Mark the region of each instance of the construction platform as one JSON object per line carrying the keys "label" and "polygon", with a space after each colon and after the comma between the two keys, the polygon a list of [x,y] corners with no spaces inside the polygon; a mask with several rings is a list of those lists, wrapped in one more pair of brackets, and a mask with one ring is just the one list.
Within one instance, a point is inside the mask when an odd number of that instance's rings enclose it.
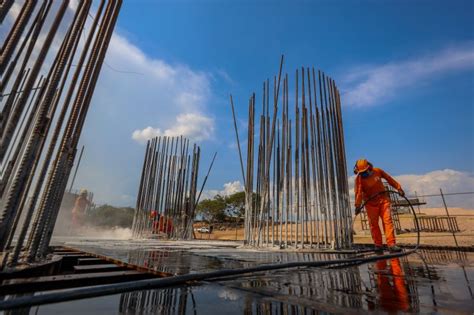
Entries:
{"label": "construction platform", "polygon": [[[26,314],[182,314],[192,313],[197,314],[286,314],[315,313],[354,314],[372,312],[444,313],[471,314],[474,307],[473,285],[474,277],[474,253],[467,247],[462,251],[435,249],[420,249],[419,253],[397,259],[382,260],[357,266],[333,268],[304,268],[264,272],[209,282],[205,281],[192,283],[186,286],[132,292],[81,300],[44,305],[25,310]],[[54,255],[63,257],[60,271],[56,269],[56,275],[31,278],[3,278],[0,290],[5,299],[16,297],[71,290],[76,287],[91,286],[159,277],[254,266],[262,264],[347,258],[357,254],[350,251],[342,253],[320,253],[241,248],[241,242],[197,241],[177,242],[154,240],[120,241],[103,240],[81,240],[67,242],[56,248]]]}

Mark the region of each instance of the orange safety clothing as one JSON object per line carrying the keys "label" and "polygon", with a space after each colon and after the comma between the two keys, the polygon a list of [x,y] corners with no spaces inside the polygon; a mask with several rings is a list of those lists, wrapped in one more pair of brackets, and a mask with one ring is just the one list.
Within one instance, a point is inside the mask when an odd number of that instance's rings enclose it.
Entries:
{"label": "orange safety clothing", "polygon": [[382,224],[384,232],[386,237],[386,241],[388,246],[392,246],[396,244],[395,233],[391,216],[390,201],[380,200],[378,205],[372,205],[366,204],[366,208],[368,219],[370,225],[370,229],[373,241],[376,246],[382,246],[383,244],[382,236],[379,225],[379,218],[382,218]]}
{"label": "orange safety clothing", "polygon": [[[385,188],[382,181],[382,178],[386,180],[389,184],[397,190],[401,190],[401,185],[387,173],[381,169],[376,167],[372,168],[372,173],[369,177],[363,178],[361,176],[357,176],[355,180],[355,206],[359,208],[364,198],[366,200],[378,193],[383,192]],[[381,199],[390,200],[388,194],[382,194],[370,200],[369,200],[367,204],[371,203],[375,205],[378,204],[377,199]]]}
{"label": "orange safety clothing", "polygon": [[76,198],[74,206],[72,210],[72,223],[73,227],[78,227],[82,225],[83,224],[86,208],[91,204],[89,200],[87,199],[87,195],[81,194]]}
{"label": "orange safety clothing", "polygon": [[379,168],[371,168],[371,174],[367,177],[363,178],[362,176],[358,175],[355,180],[355,184],[354,188],[355,192],[355,207],[357,208],[361,206],[363,200],[368,200],[365,205],[370,226],[372,238],[376,246],[382,246],[382,237],[378,222],[381,216],[383,227],[387,242],[387,245],[392,246],[396,243],[393,224],[391,216],[390,201],[388,194],[377,194],[386,190],[381,179],[384,179],[393,187],[398,190],[401,190],[401,185],[388,174]]}
{"label": "orange safety clothing", "polygon": [[[380,296],[380,305],[382,309],[388,312],[404,311],[405,312],[409,311],[410,307],[410,299],[408,290],[405,281],[405,276],[402,269],[399,258],[394,258],[390,260],[390,266],[387,270],[387,260],[380,260],[375,263],[377,278],[377,284]],[[390,276],[386,274],[388,270],[392,277],[392,281],[390,281]]]}
{"label": "orange safety clothing", "polygon": [[163,233],[170,234],[173,230],[173,224],[172,219],[167,217],[168,216],[161,215],[158,222],[158,231]]}

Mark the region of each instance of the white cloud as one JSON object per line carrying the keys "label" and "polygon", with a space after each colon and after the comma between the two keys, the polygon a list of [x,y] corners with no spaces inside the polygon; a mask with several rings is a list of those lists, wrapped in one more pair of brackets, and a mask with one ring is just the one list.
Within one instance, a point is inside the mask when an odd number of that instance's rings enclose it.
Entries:
{"label": "white cloud", "polygon": [[[474,175],[469,173],[448,169],[438,170],[419,175],[403,175],[397,176],[397,178],[410,194],[414,195],[416,190],[418,195],[440,194],[439,188],[443,189],[443,193],[472,192],[474,191]],[[474,194],[466,195],[446,196],[446,202],[450,207],[474,208]],[[442,201],[441,197],[428,197],[430,198],[425,198],[429,206],[442,206]]]}
{"label": "white cloud", "polygon": [[126,102],[128,106],[134,105],[138,109],[150,106],[159,109],[179,114],[190,112],[199,112],[204,110],[211,95],[210,75],[204,72],[196,71],[183,64],[172,65],[162,60],[148,56],[136,46],[131,43],[124,37],[114,32],[107,55],[106,64],[104,68],[104,76],[117,85],[113,88],[115,99],[124,95],[128,96],[120,101],[134,99],[133,104]]}
{"label": "white cloud", "polygon": [[229,74],[223,69],[218,69],[216,72],[217,75],[228,83],[233,85],[235,82]]}
{"label": "white cloud", "polygon": [[[415,196],[415,191],[418,196],[425,195],[440,195],[440,187],[445,195],[447,193],[470,192],[474,192],[474,175],[469,173],[448,169],[432,171],[424,174],[405,174],[393,176],[401,184],[407,195],[411,196]],[[446,196],[446,201],[449,207],[459,207],[469,209],[474,209],[474,194],[468,194],[466,195],[451,195]],[[427,202],[427,207],[439,207],[443,206],[441,196],[421,198]],[[349,177],[350,193],[352,200],[354,197],[353,188],[355,176]]]}
{"label": "white cloud", "polygon": [[170,128],[163,131],[159,128],[154,128],[149,126],[141,130],[135,130],[132,135],[133,139],[141,143],[143,143],[152,138],[159,136],[183,136],[193,141],[201,141],[209,139],[213,136],[214,130],[214,119],[198,114],[186,113],[188,114],[182,114],[176,117],[176,123]]}
{"label": "white cloud", "polygon": [[[93,191],[99,203],[107,202],[116,205],[133,205],[134,201],[129,198],[123,198],[123,195],[136,196],[142,160],[143,147],[137,146],[131,136],[134,130],[138,130],[137,138],[143,140],[159,132],[169,135],[183,134],[197,140],[206,139],[212,136],[214,129],[213,120],[207,116],[209,103],[213,95],[211,84],[211,77],[208,73],[191,68],[185,64],[170,63],[146,53],[124,36],[114,32],[89,111],[81,141],[88,149],[81,166],[82,170],[78,175],[77,184]],[[155,128],[144,128],[148,126]]]}
{"label": "white cloud", "polygon": [[474,68],[474,45],[470,44],[440,51],[433,54],[399,62],[393,62],[382,65],[359,67],[348,74],[343,80],[342,88],[344,101],[343,103],[350,106],[372,106],[385,102],[399,92],[401,88],[412,87],[425,83],[426,81],[443,75],[448,72],[466,70]]}
{"label": "white cloud", "polygon": [[210,199],[217,195],[226,196],[232,195],[232,194],[243,191],[245,189],[240,181],[233,181],[231,182],[225,183],[222,190],[207,190],[203,191],[201,198],[201,200],[208,199]]}
{"label": "white cloud", "polygon": [[[183,134],[197,140],[211,139],[214,132],[214,120],[208,116],[209,101],[214,97],[212,87],[213,77],[211,73],[192,68],[186,64],[178,62],[171,63],[143,50],[123,34],[116,32],[112,37],[91,104],[81,138],[81,144],[85,145],[86,149],[76,181],[77,187],[85,187],[94,192],[98,203],[110,203],[116,205],[133,205],[140,174],[142,160],[143,148],[136,145],[130,136],[133,130],[141,129],[147,126],[159,126],[164,134]],[[79,0],[72,0],[69,4],[69,8],[53,42],[53,50],[57,50],[72,18],[73,8],[77,6]],[[14,3],[5,21],[5,27],[0,27],[0,38],[5,38],[22,6],[22,1]],[[93,20],[90,16],[87,22],[79,46],[82,47]],[[46,74],[54,54],[49,53],[40,74]],[[32,55],[38,54],[38,48],[48,32],[42,31]],[[47,19],[43,30],[48,30],[53,20]],[[73,64],[77,64],[79,49]],[[59,3],[52,8],[53,14],[59,5]],[[40,6],[36,5],[35,14]]]}
{"label": "white cloud", "polygon": [[243,191],[244,188],[240,181],[232,181],[234,182],[229,182],[224,184],[224,188],[221,194],[224,195],[230,195],[239,192]]}

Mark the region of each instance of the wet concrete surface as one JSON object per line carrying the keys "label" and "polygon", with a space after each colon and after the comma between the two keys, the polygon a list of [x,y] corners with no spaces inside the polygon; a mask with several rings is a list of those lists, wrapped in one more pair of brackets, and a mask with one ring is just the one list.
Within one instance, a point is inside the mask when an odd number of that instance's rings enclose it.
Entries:
{"label": "wet concrete surface", "polygon": [[[123,294],[35,307],[30,310],[30,314],[225,314],[328,314],[398,313],[447,314],[474,314],[474,253],[450,251],[422,250],[407,257],[379,261],[358,266],[339,268],[305,268],[281,270],[210,282],[202,282],[197,285],[157,290],[138,291]],[[238,243],[198,242],[124,241],[91,240],[73,241],[68,240],[65,245],[173,274],[184,274],[232,268],[241,268],[263,264],[296,261],[324,260],[348,257],[347,254],[302,253],[241,249]]]}

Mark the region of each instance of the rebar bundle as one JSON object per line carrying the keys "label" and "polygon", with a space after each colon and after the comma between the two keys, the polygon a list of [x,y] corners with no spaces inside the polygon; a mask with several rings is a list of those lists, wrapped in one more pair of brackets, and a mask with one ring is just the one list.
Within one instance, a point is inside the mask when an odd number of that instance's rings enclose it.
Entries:
{"label": "rebar bundle", "polygon": [[183,137],[171,137],[161,136],[148,140],[137,199],[136,208],[133,225],[133,237],[144,237],[159,234],[174,239],[190,239],[192,236],[195,211],[199,197],[197,193],[197,185],[200,155],[200,148],[195,143],[190,154],[190,141]]}
{"label": "rebar bundle", "polygon": [[[0,234],[0,250],[5,252],[4,261],[8,256],[8,265],[15,265],[23,249],[25,261],[31,262],[46,255],[62,199],[74,162],[81,133],[122,2],[118,0],[101,1],[90,25],[86,24],[92,5],[92,0],[78,2],[77,7],[70,6],[69,0],[40,2],[27,0],[13,24],[3,45],[0,60],[0,73],[2,77],[0,92],[9,91],[1,96],[0,129],[0,195],[1,199]],[[10,248],[21,217],[23,221],[15,247]],[[11,6],[7,5],[1,10],[10,10]],[[1,18],[9,13],[1,11]],[[28,243],[24,243],[29,231]],[[82,34],[86,37],[81,45]],[[59,48],[54,45],[55,41],[59,43]]]}
{"label": "rebar bundle", "polygon": [[[244,180],[246,196],[245,227],[245,244],[252,246],[263,246],[333,248],[346,248],[352,244],[351,217],[340,95],[334,81],[322,72],[313,68],[302,68],[295,73],[294,104],[290,106],[289,74],[282,75],[283,56],[278,76],[274,77],[272,90],[268,78],[263,84],[263,91],[261,113],[256,115],[256,97],[254,92],[250,98],[248,110],[247,163]],[[282,100],[279,104],[280,90],[282,91]],[[270,101],[274,103],[270,111]]]}

